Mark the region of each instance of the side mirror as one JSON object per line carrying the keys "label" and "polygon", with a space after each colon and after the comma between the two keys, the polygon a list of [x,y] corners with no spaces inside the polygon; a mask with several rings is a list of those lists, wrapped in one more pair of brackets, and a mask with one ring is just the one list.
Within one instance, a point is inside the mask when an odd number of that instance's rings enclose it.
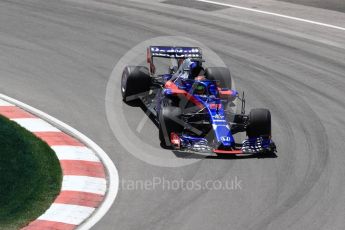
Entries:
{"label": "side mirror", "polygon": [[222,99],[231,100],[236,100],[234,99],[238,96],[238,92],[234,90],[231,90],[227,88],[218,88],[219,93],[219,97]]}

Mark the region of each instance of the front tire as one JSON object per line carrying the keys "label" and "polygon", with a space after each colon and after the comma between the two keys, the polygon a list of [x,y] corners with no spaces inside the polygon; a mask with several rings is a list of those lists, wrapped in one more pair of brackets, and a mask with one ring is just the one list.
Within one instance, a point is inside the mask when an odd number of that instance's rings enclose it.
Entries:
{"label": "front tire", "polygon": [[271,137],[271,115],[269,110],[260,108],[258,109],[252,109],[249,114],[249,119],[246,132],[247,132],[247,136],[250,138],[255,137],[267,137],[267,138]]}
{"label": "front tire", "polygon": [[170,139],[170,134],[173,132],[177,133],[182,132],[183,128],[183,126],[178,122],[180,118],[181,113],[181,109],[179,107],[171,106],[163,106],[159,114],[159,138],[162,146],[165,147],[171,147],[172,145]]}

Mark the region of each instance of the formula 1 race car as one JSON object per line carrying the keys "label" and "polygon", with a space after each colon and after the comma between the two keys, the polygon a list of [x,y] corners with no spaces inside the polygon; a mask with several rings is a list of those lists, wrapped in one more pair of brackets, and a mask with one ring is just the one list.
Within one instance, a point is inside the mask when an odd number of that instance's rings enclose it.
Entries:
{"label": "formula 1 race car", "polygon": [[[212,152],[219,155],[228,154],[262,154],[274,152],[276,148],[274,143],[271,139],[271,115],[269,110],[260,108],[251,110],[249,114],[245,115],[245,103],[244,94],[240,97],[238,92],[232,89],[232,83],[229,69],[225,67],[203,67],[203,60],[201,48],[196,47],[184,47],[150,46],[147,50],[147,62],[149,67],[139,66],[126,66],[123,71],[121,83],[121,89],[123,100],[127,102],[140,100],[153,117],[159,128],[159,137],[162,146],[182,151],[203,152]],[[153,61],[154,57],[169,59],[172,63],[166,73],[156,74],[156,67]],[[233,135],[239,132],[246,132],[247,138],[240,143],[236,143]],[[241,112],[237,114],[232,111],[235,99],[241,100],[242,104]]]}

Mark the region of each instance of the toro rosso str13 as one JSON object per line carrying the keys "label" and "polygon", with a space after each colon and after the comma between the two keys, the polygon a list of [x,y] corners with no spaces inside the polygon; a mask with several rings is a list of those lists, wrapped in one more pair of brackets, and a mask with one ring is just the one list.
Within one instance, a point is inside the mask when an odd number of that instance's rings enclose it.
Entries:
{"label": "toro rosso str13", "polygon": [[[122,99],[126,102],[141,100],[145,107],[153,116],[159,128],[159,136],[162,146],[184,151],[203,152],[212,152],[219,155],[228,154],[260,154],[271,153],[275,151],[275,145],[271,139],[271,115],[268,109],[252,109],[249,114],[245,114],[245,105],[244,94],[240,97],[237,91],[231,89],[231,77],[229,69],[225,67],[212,67],[204,68],[201,48],[195,47],[182,47],[150,46],[147,50],[147,59],[148,67],[140,66],[126,66],[123,72],[121,82]],[[165,73],[157,75],[153,57],[170,59],[171,64]],[[240,113],[232,112],[235,98],[242,102],[242,109]],[[234,134],[245,131],[247,138],[239,143],[235,142]]]}

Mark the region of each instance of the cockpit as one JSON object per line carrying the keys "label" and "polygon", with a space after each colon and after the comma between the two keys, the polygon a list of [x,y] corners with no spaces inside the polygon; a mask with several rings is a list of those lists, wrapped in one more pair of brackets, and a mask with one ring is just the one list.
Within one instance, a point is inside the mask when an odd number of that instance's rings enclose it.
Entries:
{"label": "cockpit", "polygon": [[179,89],[182,89],[188,92],[193,95],[206,96],[210,96],[212,95],[219,98],[219,94],[217,86],[217,82],[212,80],[203,80],[201,81],[189,79],[180,79],[177,83]]}

